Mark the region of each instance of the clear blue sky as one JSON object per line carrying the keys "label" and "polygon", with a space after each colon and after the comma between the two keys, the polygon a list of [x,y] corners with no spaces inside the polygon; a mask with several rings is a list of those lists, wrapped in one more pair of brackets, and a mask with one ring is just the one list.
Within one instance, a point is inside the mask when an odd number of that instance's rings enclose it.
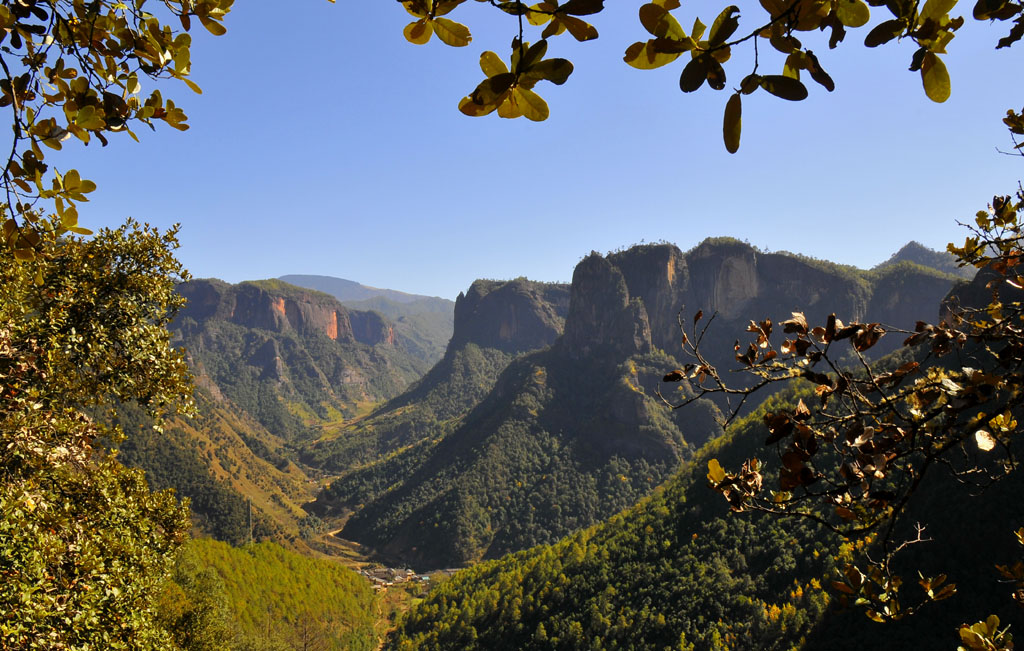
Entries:
{"label": "clear blue sky", "polygon": [[[195,31],[192,76],[205,90],[201,97],[180,86],[172,96],[190,113],[191,131],[140,132],[142,143],[123,141],[49,157],[64,169],[73,164],[100,185],[91,203],[81,207],[83,226],[115,224],[129,216],[158,225],[183,223],[180,257],[195,276],[233,281],[300,273],[334,275],[381,287],[452,298],[478,277],[568,280],[580,257],[645,241],[669,240],[686,250],[708,236],[730,235],[769,250],[789,250],[863,267],[872,267],[912,238],[936,249],[965,234],[954,222],[968,219],[996,193],[1010,193],[1024,174],[1024,161],[996,153],[1010,144],[1000,120],[1010,106],[1020,110],[1019,75],[1024,68],[1024,45],[995,52],[993,43],[1007,30],[973,21],[968,3],[958,7],[968,20],[946,57],[953,84],[952,98],[941,106],[926,99],[917,73],[907,72],[913,45],[892,43],[871,51],[861,45],[868,28],[850,31],[846,43],[830,53],[821,33],[804,36],[838,84],[833,94],[808,81],[811,98],[792,104],[760,92],[744,100],[743,141],[738,155],[726,154],[721,141],[721,115],[728,94],[707,89],[687,96],[677,90],[682,59],[660,71],[637,71],[621,62],[624,47],[647,36],[637,19],[638,2],[608,1],[609,9],[593,18],[602,38],[582,45],[565,36],[553,39],[549,55],[571,58],[577,69],[565,86],[538,85],[553,113],[545,123],[463,117],[455,106],[483,77],[476,61],[485,48],[506,56],[516,21],[471,1],[450,16],[471,26],[475,40],[466,48],[409,45],[401,35],[409,17],[399,3],[380,0],[296,0],[287,3],[239,2],[227,19],[228,34],[218,38]],[[710,25],[717,3],[694,3],[678,13],[686,26],[696,13]],[[781,61],[763,55],[762,72],[781,72]],[[739,47],[733,57],[747,62],[752,53]],[[875,9],[871,26],[885,18]],[[739,84],[738,67],[728,85]]]}

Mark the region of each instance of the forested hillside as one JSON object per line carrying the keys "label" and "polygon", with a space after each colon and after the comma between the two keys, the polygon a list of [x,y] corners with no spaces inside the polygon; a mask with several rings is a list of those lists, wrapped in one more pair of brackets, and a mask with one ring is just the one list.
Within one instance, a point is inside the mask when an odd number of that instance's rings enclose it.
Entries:
{"label": "forested hillside", "polygon": [[223,395],[255,418],[271,432],[292,441],[308,437],[310,425],[347,419],[377,402],[399,394],[427,368],[396,343],[392,324],[376,313],[349,310],[331,297],[276,281],[261,281],[231,285],[210,279],[186,283],[178,289],[190,301],[173,324],[177,344],[186,348],[198,385],[209,389],[214,396]]}
{"label": "forested hillside", "polygon": [[271,543],[261,543],[238,548],[209,539],[197,539],[189,542],[180,554],[172,578],[160,600],[161,617],[170,629],[177,631],[176,642],[186,649],[215,649],[227,651],[283,651],[293,649],[329,651],[368,651],[378,648],[375,627],[378,604],[372,589],[362,577],[332,561],[310,558]]}
{"label": "forested hillside", "polygon": [[[686,253],[671,245],[643,245],[603,257],[593,253],[576,267],[563,328],[544,327],[543,302],[523,301],[523,291],[504,294],[479,281],[456,304],[456,329],[446,358],[413,389],[367,419],[317,441],[303,456],[308,463],[344,473],[319,495],[313,509],[324,516],[353,513],[341,535],[368,545],[387,557],[430,567],[462,564],[552,541],[626,508],[670,476],[701,444],[718,435],[719,406],[704,400],[674,413],[656,395],[662,374],[681,366],[679,311],[716,313],[715,327],[708,330],[704,350],[712,362],[726,369],[735,365],[732,343],[752,317],[784,317],[804,304],[813,316],[838,302],[849,318],[869,318],[909,329],[922,311],[935,315],[955,279],[948,275],[907,262],[870,273],[789,254],[766,254],[735,240],[708,240]],[[489,369],[467,390],[465,379],[474,373],[451,374],[465,359]],[[441,395],[456,396],[457,409],[436,410]],[[542,349],[513,361],[503,351]],[[686,394],[671,394],[671,401],[685,400]]]}
{"label": "forested hillside", "polygon": [[707,486],[707,461],[713,457],[732,468],[762,452],[767,431],[761,419],[766,411],[796,399],[791,393],[774,399],[704,448],[678,475],[639,505],[603,523],[550,545],[541,546],[467,569],[435,591],[407,617],[388,645],[394,649],[810,649],[831,650],[952,648],[960,621],[998,612],[1005,622],[1018,622],[1019,614],[993,564],[1019,558],[1020,549],[1006,525],[1024,519],[1024,507],[1016,497],[1024,485],[1018,474],[981,496],[972,496],[946,474],[922,489],[926,498],[916,505],[910,521],[928,522],[931,542],[919,545],[905,562],[926,571],[954,567],[959,593],[906,620],[884,625],[868,620],[860,609],[842,610],[828,582],[842,578],[834,569],[832,555],[844,560],[855,550],[802,519],[729,513],[727,503]]}

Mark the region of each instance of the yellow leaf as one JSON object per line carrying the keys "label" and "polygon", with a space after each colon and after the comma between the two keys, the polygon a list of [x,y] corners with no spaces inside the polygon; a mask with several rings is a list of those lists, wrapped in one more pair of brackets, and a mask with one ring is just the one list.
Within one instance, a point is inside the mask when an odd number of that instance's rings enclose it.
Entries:
{"label": "yellow leaf", "polygon": [[220,36],[226,33],[226,28],[219,22],[205,16],[199,16],[200,21],[207,30],[212,34],[216,36]]}
{"label": "yellow leaf", "polygon": [[475,103],[470,97],[464,97],[460,102],[458,106],[459,111],[468,116],[473,117],[477,117],[489,114],[495,110],[496,106],[492,105],[483,105]]}
{"label": "yellow leaf", "polygon": [[83,107],[78,111],[74,120],[75,125],[88,130],[98,130],[104,128],[106,124],[101,115],[96,111],[95,107],[87,105]]}
{"label": "yellow leaf", "polygon": [[860,0],[838,0],[836,14],[843,26],[853,28],[861,27],[870,20],[870,10],[868,6]]}
{"label": "yellow leaf", "polygon": [[426,44],[430,39],[433,32],[433,25],[425,19],[420,20],[413,22],[407,25],[403,31],[405,38],[411,43],[419,45]]}
{"label": "yellow leaf", "polygon": [[945,65],[939,57],[931,52],[927,52],[924,57],[921,70],[923,84],[927,96],[933,101],[939,103],[945,102],[951,94],[951,87],[949,75]]}
{"label": "yellow leaf", "polygon": [[455,47],[462,47],[468,45],[472,39],[469,29],[464,25],[446,18],[435,18],[433,22],[433,30],[441,41],[450,46]]}
{"label": "yellow leaf", "polygon": [[538,122],[546,120],[549,115],[549,108],[545,100],[538,95],[534,91],[521,87],[516,87],[513,92],[516,103],[523,116],[532,121]]}
{"label": "yellow leaf", "polygon": [[726,473],[716,458],[712,458],[708,463],[708,467],[709,471],[707,475],[708,480],[717,485],[725,479]]}
{"label": "yellow leaf", "polygon": [[979,430],[975,432],[975,437],[976,443],[979,449],[986,452],[992,450],[996,444],[996,439],[991,434],[984,430]]}
{"label": "yellow leaf", "polygon": [[503,60],[493,51],[486,51],[481,54],[480,61],[480,67],[484,74],[489,78],[493,77],[499,74],[506,74],[510,71]]}
{"label": "yellow leaf", "polygon": [[529,7],[526,15],[528,22],[532,25],[539,26],[545,24],[551,20],[553,12],[558,6],[548,2],[544,2]]}
{"label": "yellow leaf", "polygon": [[504,101],[498,106],[497,111],[500,117],[508,119],[514,119],[522,116],[523,114],[516,102],[514,94],[509,93]]}
{"label": "yellow leaf", "polygon": [[624,57],[624,61],[631,66],[638,69],[654,69],[669,64],[678,58],[681,53],[674,53],[656,52],[652,44],[652,40],[645,43],[637,42],[630,46],[626,51]]}

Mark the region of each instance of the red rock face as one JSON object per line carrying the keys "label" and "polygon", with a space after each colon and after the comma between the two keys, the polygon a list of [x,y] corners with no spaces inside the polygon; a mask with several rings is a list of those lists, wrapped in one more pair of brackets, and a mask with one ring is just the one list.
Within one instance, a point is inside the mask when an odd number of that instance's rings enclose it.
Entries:
{"label": "red rock face", "polygon": [[338,334],[338,314],[336,310],[331,315],[332,317],[327,326],[326,331],[327,336],[333,340],[337,340]]}
{"label": "red rock face", "polygon": [[282,316],[286,316],[285,299],[283,298],[276,298],[271,301],[271,308]]}
{"label": "red rock face", "polygon": [[202,320],[217,315],[240,325],[277,332],[293,331],[303,334],[323,334],[335,341],[351,343],[357,342],[372,345],[382,344],[395,345],[395,334],[390,323],[375,313],[348,310],[335,299],[315,294],[291,290],[284,296],[271,289],[248,283],[229,285],[219,281],[200,280],[183,284],[179,289],[190,302],[180,315]]}

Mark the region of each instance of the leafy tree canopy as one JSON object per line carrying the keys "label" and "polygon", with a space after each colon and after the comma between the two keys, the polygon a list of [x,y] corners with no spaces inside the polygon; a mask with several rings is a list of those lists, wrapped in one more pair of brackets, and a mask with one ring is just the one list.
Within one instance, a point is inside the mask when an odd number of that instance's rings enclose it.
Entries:
{"label": "leafy tree canopy", "polygon": [[[625,48],[624,62],[643,71],[673,64],[680,66],[679,88],[688,94],[707,86],[716,91],[732,90],[724,110],[723,137],[727,150],[737,152],[740,140],[743,96],[762,91],[791,102],[808,98],[807,78],[831,92],[836,84],[813,51],[811,41],[822,40],[813,47],[835,49],[845,41],[848,30],[865,28],[864,45],[872,48],[907,38],[917,46],[909,62],[910,70],[919,73],[926,96],[938,103],[949,98],[952,84],[943,60],[949,44],[966,22],[956,9],[957,0],[761,0],[759,8],[732,5],[701,11],[688,31],[679,20],[680,0],[654,0],[639,7],[640,40]],[[563,85],[574,70],[570,60],[546,57],[549,41],[559,36],[583,42],[599,38],[597,27],[588,23],[604,10],[603,0],[545,0],[535,5],[517,0],[480,0],[511,16],[512,45],[508,64],[494,51],[484,51],[479,62],[485,78],[458,105],[465,115],[480,116],[495,112],[503,118],[525,117],[536,122],[548,118],[549,106],[534,89],[541,80]],[[448,17],[468,0],[399,0],[415,20],[406,26],[403,34],[411,43],[426,44],[435,34],[441,42],[454,47],[468,46],[472,39],[469,28]],[[1008,47],[1024,36],[1024,4],[1011,0],[978,0],[971,13],[977,21],[1000,20],[1010,24],[1009,32],[996,43],[997,48]],[[735,46],[752,43],[752,60],[733,57]],[[883,16],[872,23],[872,8]],[[526,40],[535,32],[538,38],[531,43]]]}
{"label": "leafy tree canopy", "polygon": [[188,128],[186,113],[170,99],[165,99],[159,88],[161,80],[179,79],[199,94],[200,88],[188,78],[193,20],[215,35],[226,33],[222,21],[234,0],[134,0],[127,2],[104,0],[4,0],[0,7],[0,106],[11,111],[12,138],[0,178],[8,213],[2,218],[2,242],[20,259],[30,259],[43,243],[43,232],[89,234],[78,223],[77,203],[86,201],[96,186],[74,169],[60,170],[46,162],[45,150],[60,150],[72,138],[87,144],[95,140],[105,145],[114,134],[124,133],[138,141],[134,128],[141,124],[154,128],[159,121],[181,131]]}
{"label": "leafy tree canopy", "polygon": [[173,231],[165,235],[131,224],[116,230],[104,230],[88,242],[43,231],[33,259],[20,262],[10,255],[0,256],[0,433],[0,565],[5,571],[0,587],[0,646],[7,648],[164,648],[165,632],[156,620],[151,601],[189,529],[188,512],[169,492],[151,493],[140,471],[129,470],[94,446],[95,438],[109,434],[85,412],[126,400],[138,401],[155,411],[174,405],[186,412],[190,407],[190,385],[181,352],[170,349],[166,324],[180,303],[173,289],[182,272],[171,251],[176,244]]}

